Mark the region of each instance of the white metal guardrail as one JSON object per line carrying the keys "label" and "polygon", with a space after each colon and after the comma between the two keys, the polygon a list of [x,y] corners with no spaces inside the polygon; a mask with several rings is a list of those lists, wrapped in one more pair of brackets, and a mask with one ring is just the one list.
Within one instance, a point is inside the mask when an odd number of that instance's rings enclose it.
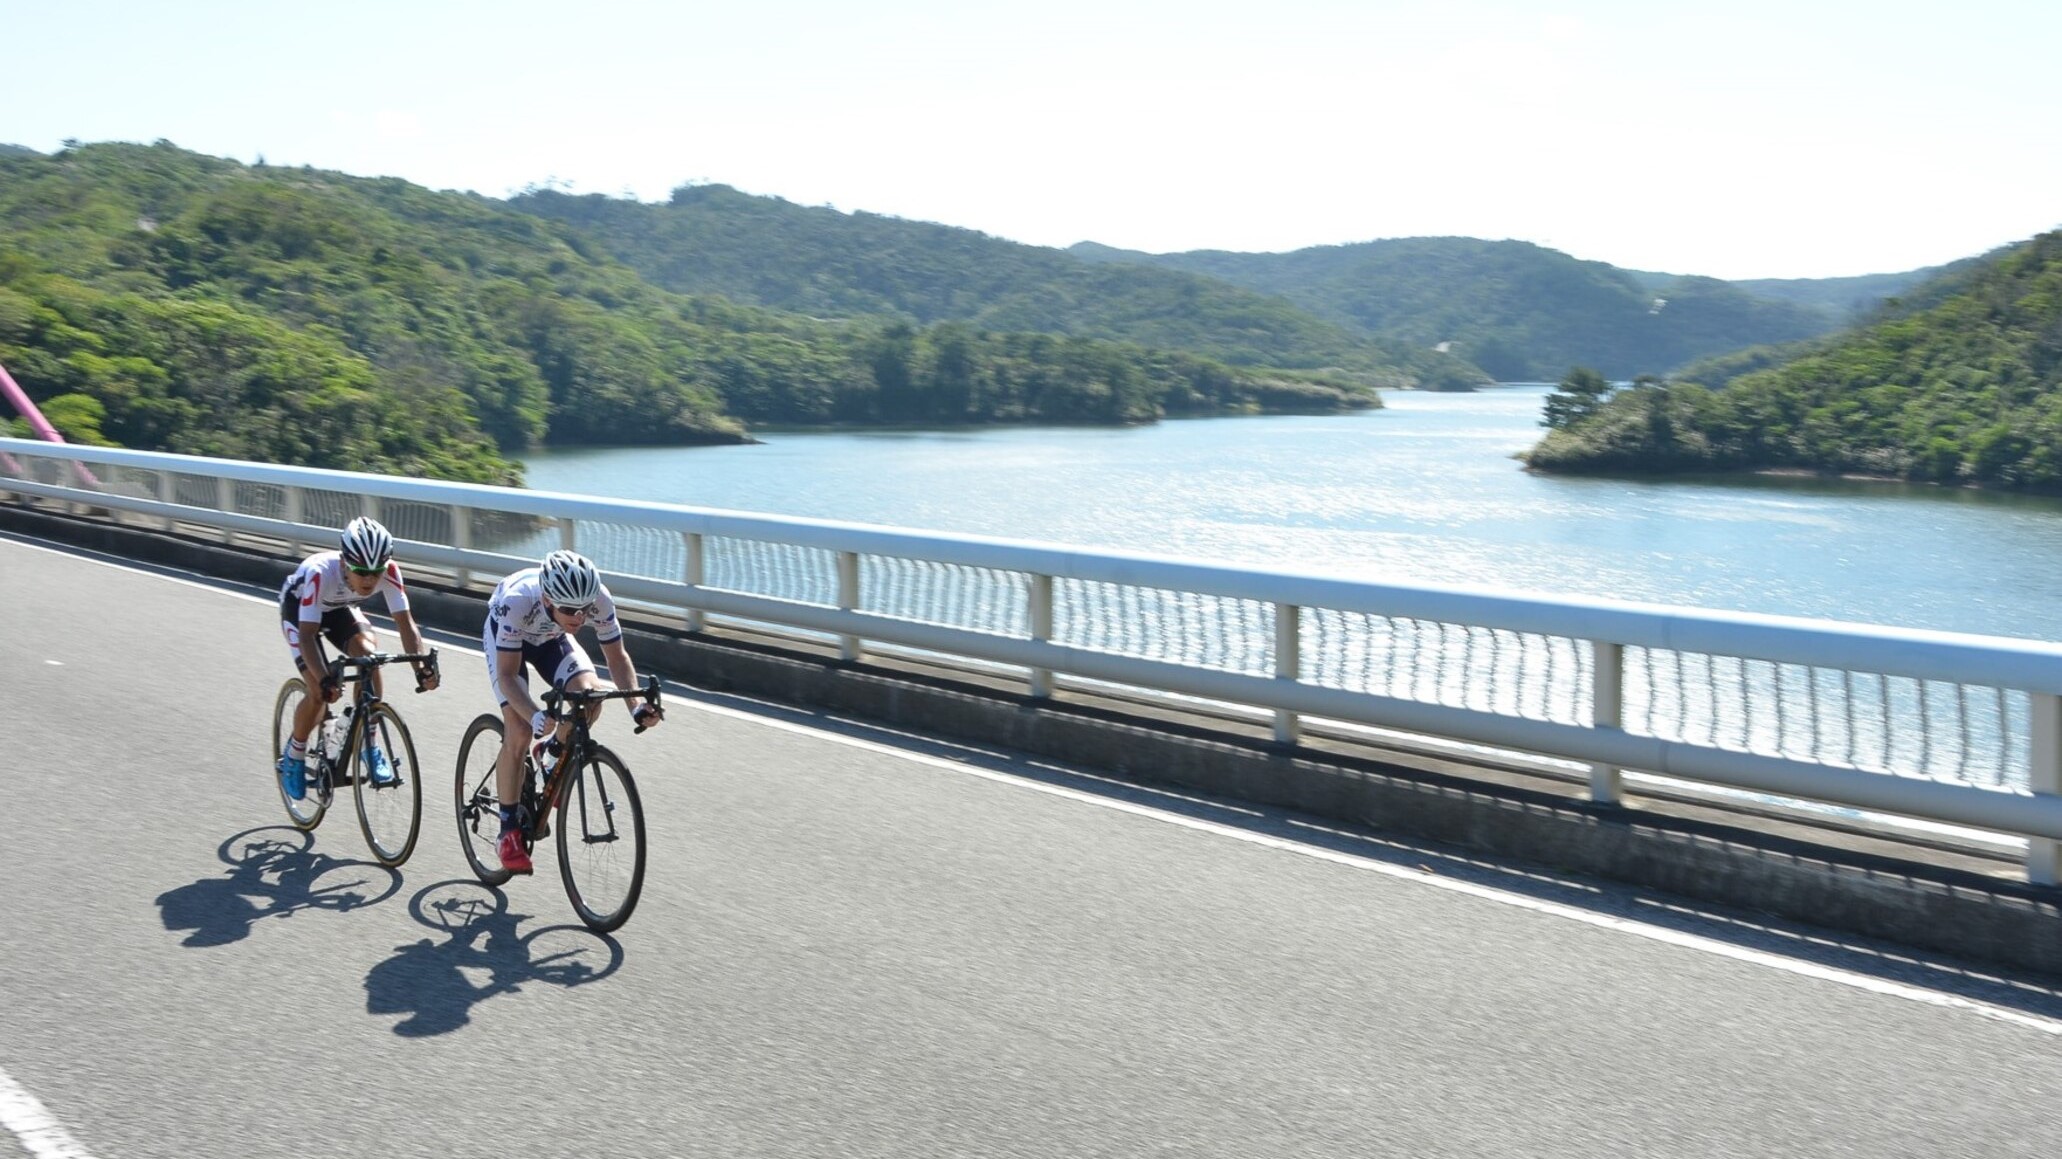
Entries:
{"label": "white metal guardrail", "polygon": [[698,630],[712,614],[833,638],[848,659],[875,642],[1025,670],[1033,695],[1051,695],[1057,674],[1273,711],[1278,740],[1295,740],[1303,717],[1344,721],[1587,763],[1593,798],[1618,800],[1623,769],[2026,837],[2029,880],[2055,884],[2062,831],[2062,647],[2050,643],[1604,601],[1403,586],[1045,544],[0,438],[0,490],[21,502],[81,506],[190,533],[326,546],[350,517],[371,513],[396,533],[404,562],[478,587],[563,545],[595,558],[617,595]]}

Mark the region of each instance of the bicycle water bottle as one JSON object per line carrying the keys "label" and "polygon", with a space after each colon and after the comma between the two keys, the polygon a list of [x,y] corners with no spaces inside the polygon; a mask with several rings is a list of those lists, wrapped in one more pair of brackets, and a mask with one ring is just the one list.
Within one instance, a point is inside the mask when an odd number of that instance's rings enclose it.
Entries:
{"label": "bicycle water bottle", "polygon": [[333,714],[326,719],[323,728],[322,746],[324,754],[329,760],[334,761],[340,758],[349,722],[351,707],[347,705],[341,714]]}
{"label": "bicycle water bottle", "polygon": [[560,740],[554,735],[534,745],[532,754],[539,771],[544,777],[548,778],[556,764],[563,746]]}

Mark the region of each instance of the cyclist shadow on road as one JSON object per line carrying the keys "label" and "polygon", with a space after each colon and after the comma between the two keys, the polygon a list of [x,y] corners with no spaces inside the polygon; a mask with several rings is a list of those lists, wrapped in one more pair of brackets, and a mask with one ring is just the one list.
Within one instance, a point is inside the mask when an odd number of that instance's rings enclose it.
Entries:
{"label": "cyclist shadow on road", "polygon": [[623,962],[623,949],[616,940],[573,925],[546,926],[521,934],[517,926],[531,915],[510,912],[504,894],[471,881],[454,880],[433,884],[414,894],[409,910],[418,922],[448,938],[440,942],[430,937],[396,948],[392,956],[372,967],[365,980],[368,1013],[407,1015],[392,1029],[402,1037],[425,1037],[457,1031],[471,1021],[473,1007],[493,996],[518,993],[526,982],[571,988],[598,981],[615,973]]}
{"label": "cyclist shadow on road", "polygon": [[166,929],[190,931],[180,944],[193,947],[223,946],[246,938],[260,919],[288,917],[306,910],[347,911],[376,904],[398,892],[401,877],[391,869],[370,862],[340,859],[311,851],[312,834],[288,827],[276,826],[245,831],[228,838],[218,848],[218,857],[231,867],[224,876],[205,878],[167,890],[156,898]]}

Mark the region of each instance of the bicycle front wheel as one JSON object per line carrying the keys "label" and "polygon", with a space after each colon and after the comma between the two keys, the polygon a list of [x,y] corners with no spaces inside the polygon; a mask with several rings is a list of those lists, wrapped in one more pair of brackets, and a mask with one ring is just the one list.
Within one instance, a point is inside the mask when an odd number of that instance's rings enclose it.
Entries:
{"label": "bicycle front wheel", "polygon": [[[383,701],[373,707],[362,724],[353,755],[360,766],[353,777],[358,814],[363,834],[376,860],[384,866],[398,867],[410,857],[418,839],[421,811],[421,777],[409,731],[396,710]],[[391,777],[375,776],[376,754],[384,755]]]}
{"label": "bicycle front wheel", "polygon": [[461,741],[455,775],[455,805],[460,848],[477,879],[488,886],[501,886],[513,875],[501,866],[497,849],[500,828],[496,770],[503,739],[503,726],[499,716],[482,714],[469,725]]}
{"label": "bicycle front wheel", "polygon": [[[284,750],[300,705],[307,695],[307,686],[300,677],[292,677],[283,684],[276,700],[270,758],[266,766],[271,772],[271,781],[284,806],[290,821],[298,830],[309,831],[319,825],[326,812],[328,802],[312,783],[308,784],[305,796],[297,800],[288,795],[279,778],[276,764]],[[315,752],[310,748],[308,779],[311,783],[315,778]]]}
{"label": "bicycle front wheel", "polygon": [[595,745],[590,756],[574,770],[558,801],[556,835],[558,860],[569,899],[583,923],[600,934],[615,930],[628,919],[640,896],[646,862],[645,829],[638,792],[627,768],[611,750]]}

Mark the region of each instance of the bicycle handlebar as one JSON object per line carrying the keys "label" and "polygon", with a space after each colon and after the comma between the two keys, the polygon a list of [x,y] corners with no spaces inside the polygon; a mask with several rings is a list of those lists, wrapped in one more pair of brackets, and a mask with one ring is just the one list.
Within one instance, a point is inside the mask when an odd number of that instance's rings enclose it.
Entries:
{"label": "bicycle handlebar", "polygon": [[[544,695],[545,712],[554,720],[570,718],[572,706],[616,700],[641,699],[662,718],[664,714],[658,677],[648,675],[636,689],[621,689],[570,691],[553,688]],[[640,734],[649,726],[640,722],[633,731]]]}
{"label": "bicycle handlebar", "polygon": [[429,677],[439,674],[438,652],[434,647],[423,653],[372,653],[362,656],[341,656],[333,658],[329,665],[329,676],[340,684],[356,681],[363,681],[371,670],[391,663],[408,662],[420,664],[416,692],[420,693],[426,690]]}

